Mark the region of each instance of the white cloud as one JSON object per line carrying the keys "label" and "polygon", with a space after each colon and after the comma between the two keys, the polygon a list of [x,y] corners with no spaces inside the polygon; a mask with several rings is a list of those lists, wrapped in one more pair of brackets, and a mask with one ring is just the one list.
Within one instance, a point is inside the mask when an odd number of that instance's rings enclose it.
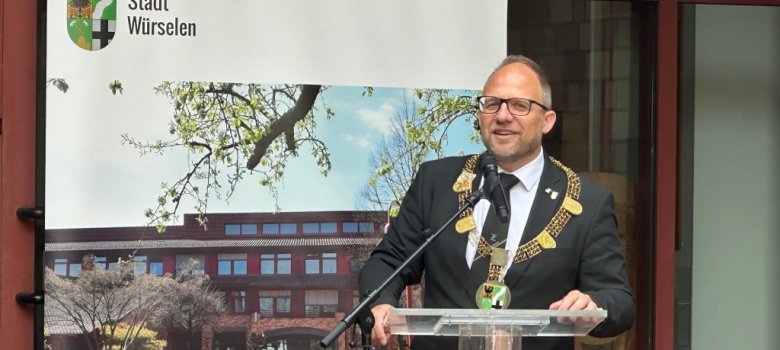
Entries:
{"label": "white cloud", "polygon": [[385,102],[380,105],[378,109],[373,110],[365,109],[360,109],[356,111],[359,118],[365,125],[372,129],[375,129],[386,135],[391,133],[391,121],[395,112],[396,107],[393,104]]}
{"label": "white cloud", "polygon": [[356,145],[362,148],[367,148],[371,145],[370,141],[371,137],[367,134],[362,136],[357,136],[350,134],[346,134],[345,133],[344,138],[348,143]]}

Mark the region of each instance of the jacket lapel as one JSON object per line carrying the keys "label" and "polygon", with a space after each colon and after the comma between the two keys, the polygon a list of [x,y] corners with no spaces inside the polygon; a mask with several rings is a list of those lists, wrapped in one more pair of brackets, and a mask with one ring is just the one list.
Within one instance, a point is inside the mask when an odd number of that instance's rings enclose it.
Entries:
{"label": "jacket lapel", "polygon": [[[465,271],[465,280],[464,289],[470,300],[474,303],[473,307],[477,307],[475,298],[476,292],[479,287],[484,281],[473,278],[473,277],[465,257],[467,245],[471,243],[468,242],[469,233],[459,234],[462,238],[462,244],[458,245],[460,250],[459,255],[461,258],[462,266],[460,271]],[[476,191],[479,190],[482,178],[482,170],[478,165],[475,170],[476,175],[472,183],[472,191]],[[488,273],[485,270],[485,275]]]}
{"label": "jacket lapel", "polygon": [[[565,174],[545,156],[545,160],[544,167],[537,190],[520,243],[522,245],[532,240],[546,227],[561,204],[565,196],[567,183],[565,180]],[[521,276],[525,272],[535,259],[532,258],[519,263],[514,263],[507,272],[504,280],[506,285],[511,288],[519,281]],[[553,194],[557,192],[557,196]]]}

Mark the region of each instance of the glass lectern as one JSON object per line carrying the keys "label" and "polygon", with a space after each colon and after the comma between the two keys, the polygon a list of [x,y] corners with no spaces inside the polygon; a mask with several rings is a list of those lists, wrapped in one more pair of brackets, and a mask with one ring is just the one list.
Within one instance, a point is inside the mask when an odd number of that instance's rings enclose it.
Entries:
{"label": "glass lectern", "polygon": [[387,326],[393,335],[426,335],[459,337],[459,349],[464,350],[519,350],[521,346],[521,337],[534,336],[584,336],[607,317],[606,310],[584,311],[529,310],[491,310],[469,309],[410,309],[398,308],[391,310]]}

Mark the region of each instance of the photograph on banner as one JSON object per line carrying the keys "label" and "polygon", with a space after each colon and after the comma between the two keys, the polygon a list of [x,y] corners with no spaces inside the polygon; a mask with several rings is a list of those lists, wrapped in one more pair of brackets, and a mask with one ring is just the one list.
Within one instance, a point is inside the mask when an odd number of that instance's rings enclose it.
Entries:
{"label": "photograph on banner", "polygon": [[[46,309],[47,344],[53,349],[81,346],[88,349],[139,343],[148,349],[309,349],[358,303],[357,274],[372,248],[378,243],[421,162],[450,155],[478,153],[484,148],[475,129],[474,100],[479,91],[373,87],[173,81],[163,81],[148,89],[116,80],[101,84],[80,79],[50,78],[47,87],[47,168],[52,170],[47,178]],[[407,301],[419,305],[419,289]]]}
{"label": "photograph on banner", "polygon": [[[312,349],[359,300],[357,276],[369,252],[378,243],[421,162],[442,157],[483,151],[474,124],[474,99],[486,76],[506,53],[506,1],[445,0],[376,2],[341,0],[336,2],[239,0],[229,2],[157,0],[47,0],[45,22],[46,220],[44,340],[48,349]],[[331,348],[344,350],[353,332],[345,332]]]}

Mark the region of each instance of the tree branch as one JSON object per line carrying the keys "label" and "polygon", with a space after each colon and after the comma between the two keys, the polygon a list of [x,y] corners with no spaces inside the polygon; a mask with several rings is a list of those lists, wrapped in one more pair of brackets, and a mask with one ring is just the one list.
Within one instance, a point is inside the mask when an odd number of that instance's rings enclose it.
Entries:
{"label": "tree branch", "polygon": [[281,134],[285,132],[292,132],[296,123],[304,118],[311,110],[321,87],[320,85],[302,85],[300,95],[294,106],[278,119],[270,123],[264,134],[255,144],[255,148],[253,153],[247,161],[247,168],[251,170],[257,166],[272,142]]}

